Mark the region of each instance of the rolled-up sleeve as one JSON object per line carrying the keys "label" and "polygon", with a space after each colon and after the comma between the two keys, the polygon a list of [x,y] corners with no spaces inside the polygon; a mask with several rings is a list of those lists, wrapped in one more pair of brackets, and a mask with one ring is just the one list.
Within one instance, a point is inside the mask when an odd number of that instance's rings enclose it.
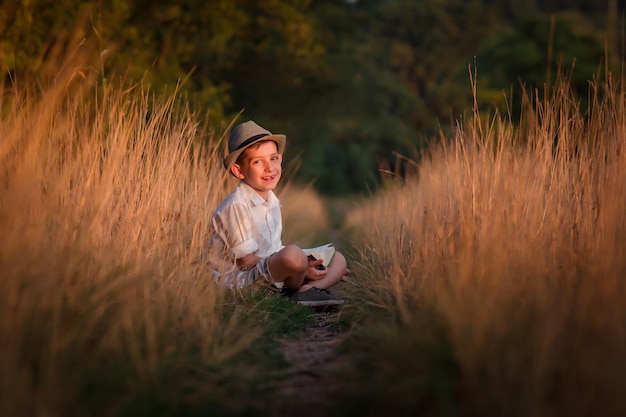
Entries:
{"label": "rolled-up sleeve", "polygon": [[239,259],[249,254],[254,253],[259,249],[258,244],[253,235],[251,222],[252,218],[248,206],[234,202],[220,208],[214,215],[212,221],[215,232],[219,234],[221,238],[236,258],[234,259]]}

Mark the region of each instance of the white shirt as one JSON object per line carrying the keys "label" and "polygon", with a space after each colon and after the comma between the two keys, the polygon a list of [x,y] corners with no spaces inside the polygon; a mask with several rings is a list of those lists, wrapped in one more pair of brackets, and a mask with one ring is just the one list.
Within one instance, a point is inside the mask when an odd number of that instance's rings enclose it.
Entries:
{"label": "white shirt", "polygon": [[[283,248],[281,237],[282,233],[282,219],[280,202],[274,193],[270,191],[268,200],[263,199],[258,193],[244,182],[240,182],[237,188],[228,196],[224,200],[214,212],[212,218],[213,233],[211,239],[211,249],[214,260],[216,255],[221,262],[212,262],[221,276],[226,279],[227,275],[240,275],[237,281],[244,277],[236,269],[236,260],[253,253],[259,257],[264,258],[278,251]],[[237,286],[247,285],[252,282],[238,282]]]}

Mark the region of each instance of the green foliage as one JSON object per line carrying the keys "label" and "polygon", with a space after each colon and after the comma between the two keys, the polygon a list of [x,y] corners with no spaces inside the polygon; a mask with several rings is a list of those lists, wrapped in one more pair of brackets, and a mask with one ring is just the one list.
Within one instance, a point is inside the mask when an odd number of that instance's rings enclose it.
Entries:
{"label": "green foliage", "polygon": [[[542,97],[546,87],[551,88],[550,82],[560,73],[567,74],[572,90],[581,97],[583,110],[585,107],[589,80],[601,79],[606,68],[603,68],[606,54],[599,39],[594,36],[591,23],[581,14],[571,14],[549,17],[537,14],[520,20],[516,25],[505,33],[492,38],[484,44],[483,51],[477,60],[479,79],[479,98],[487,107],[497,103],[489,101],[493,91],[506,92],[522,84],[530,91],[537,90]],[[517,96],[513,102],[513,115],[518,115],[521,104],[521,97]]]}
{"label": "green foliage", "polygon": [[[411,154],[423,147],[427,139],[456,121],[473,105],[468,69],[476,60],[480,106],[504,105],[504,94],[521,82],[533,88],[550,82],[557,70],[569,71],[575,59],[572,81],[579,94],[584,95],[587,80],[615,69],[619,55],[614,15],[625,6],[623,1],[598,2],[591,0],[537,2],[533,0],[430,0],[426,1],[400,0],[319,1],[303,0],[214,0],[100,1],[2,0],[0,4],[0,57],[8,79],[17,81],[33,76],[53,81],[56,57],[74,52],[78,43],[97,52],[83,73],[101,73],[103,83],[121,79],[130,85],[142,82],[161,92],[179,88],[192,107],[208,114],[206,119],[218,132],[243,110],[242,119],[253,119],[271,130],[288,134],[287,159],[300,157],[303,165],[296,178],[315,184],[319,191],[336,194],[367,191],[380,183],[379,169],[395,165],[394,154]],[[609,53],[609,69],[605,65],[604,52]]]}
{"label": "green foliage", "polygon": [[80,382],[73,388],[79,390],[80,402],[72,405],[75,415],[163,416],[257,416],[267,415],[267,404],[276,394],[275,385],[286,365],[280,352],[278,339],[297,336],[312,320],[312,311],[276,294],[249,289],[230,293],[223,302],[231,307],[225,310],[224,322],[234,315],[238,316],[238,322],[262,330],[261,334],[251,346],[240,354],[227,360],[204,361],[192,351],[174,352],[168,360],[161,363],[156,374],[148,380],[137,380],[131,359],[112,355],[105,363],[73,364],[71,369],[82,365]]}
{"label": "green foliage", "polygon": [[479,42],[497,22],[497,16],[494,12],[484,8],[479,1],[450,0],[442,2],[415,2],[406,0],[390,3],[381,8],[382,17],[380,32],[389,40],[389,64],[394,72],[420,101],[419,111],[412,114],[412,123],[418,128],[432,131],[437,128],[437,121],[447,122],[451,115],[454,120],[471,105],[471,91],[468,87],[468,78],[465,69],[472,56],[476,53],[475,47]]}
{"label": "green foliage", "polygon": [[[325,47],[321,69],[301,85],[275,87],[268,93],[258,92],[249,94],[244,100],[252,105],[246,108],[245,116],[258,119],[288,134],[288,156],[302,155],[303,162],[298,177],[305,181],[315,181],[317,188],[328,193],[343,194],[373,188],[378,181],[378,166],[393,158],[393,152],[409,152],[418,132],[405,121],[416,109],[416,99],[385,64],[385,45],[373,31],[377,16],[338,2],[317,4],[312,11],[317,20],[317,33]],[[250,89],[258,88],[251,84]]]}
{"label": "green foliage", "polygon": [[261,323],[266,325],[264,335],[260,339],[262,344],[267,344],[274,345],[276,337],[283,337],[296,335],[303,330],[306,325],[312,323],[312,310],[308,308],[295,303],[288,298],[269,291],[260,290],[257,288],[249,287],[242,290],[230,293],[229,300],[247,313],[250,320],[254,323]]}
{"label": "green foliage", "polygon": [[[15,1],[5,0],[0,13],[0,54],[6,62],[7,76],[13,79],[29,78],[34,75],[41,77],[42,66],[54,58],[69,54],[79,42],[99,51],[100,62],[92,62],[92,70],[100,71],[105,78],[121,77],[131,84],[141,80],[157,90],[171,91],[179,85],[193,103],[210,113],[217,126],[227,115],[224,109],[233,107],[230,97],[233,81],[247,78],[259,68],[268,68],[267,75],[276,75],[275,66],[284,62],[283,74],[293,74],[291,82],[297,81],[299,70],[310,67],[311,59],[320,54],[321,47],[310,34],[310,26],[302,11],[309,1],[275,1],[269,2],[216,0],[209,2],[196,0],[172,1],[114,1],[106,4],[99,1],[52,2],[48,0]],[[285,61],[284,56],[292,58]]]}

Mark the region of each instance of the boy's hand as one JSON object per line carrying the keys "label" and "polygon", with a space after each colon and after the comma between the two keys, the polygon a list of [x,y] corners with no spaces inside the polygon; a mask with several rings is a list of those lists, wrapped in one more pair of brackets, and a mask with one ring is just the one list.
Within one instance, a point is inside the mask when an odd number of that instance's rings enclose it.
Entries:
{"label": "boy's hand", "polygon": [[241,258],[237,259],[237,266],[242,270],[250,270],[256,266],[256,264],[263,258],[261,258],[257,256],[253,253],[251,253]]}
{"label": "boy's hand", "polygon": [[307,270],[305,275],[306,279],[313,280],[318,280],[323,278],[328,274],[326,267],[324,267],[322,259],[316,259],[310,256],[308,262]]}

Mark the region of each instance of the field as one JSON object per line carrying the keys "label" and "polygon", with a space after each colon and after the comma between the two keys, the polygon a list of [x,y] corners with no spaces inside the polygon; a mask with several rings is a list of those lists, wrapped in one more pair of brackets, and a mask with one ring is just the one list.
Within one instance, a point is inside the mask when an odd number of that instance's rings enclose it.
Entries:
{"label": "field", "polygon": [[[390,178],[376,194],[342,205],[328,216],[324,200],[309,187],[301,187],[287,177],[279,194],[284,206],[286,241],[311,246],[339,233],[353,272],[342,327],[348,333],[342,354],[348,362],[331,415],[617,416],[626,414],[626,403],[621,394],[626,382],[626,305],[623,279],[626,275],[626,154],[626,102],[619,85],[590,85],[590,108],[579,109],[565,79],[546,97],[528,96],[519,121],[512,122],[510,115],[487,115],[476,109],[450,134],[445,134],[417,161],[410,161],[406,175]],[[0,90],[0,272],[0,416],[146,415],[268,415],[266,404],[285,362],[277,355],[276,340],[299,331],[312,319],[309,311],[258,291],[228,293],[214,285],[205,261],[210,213],[235,183],[221,169],[222,132],[205,130],[202,116],[190,113],[182,97],[162,97],[141,84],[128,90],[67,65],[50,84],[13,83]]]}
{"label": "field", "polygon": [[367,403],[368,394],[358,395],[367,415],[381,415],[397,406],[399,415],[438,414],[530,416],[625,415],[626,405],[621,393],[626,381],[626,306],[623,302],[626,271],[626,158],[624,146],[626,123],[623,92],[611,85],[591,86],[591,108],[580,110],[566,82],[559,83],[549,97],[526,97],[526,106],[518,124],[499,114],[486,119],[475,109],[473,117],[423,157],[411,177],[390,187],[347,216],[360,242],[358,275],[365,277],[362,298],[369,300],[362,329],[371,326],[379,331],[375,367],[368,367],[368,374],[375,374],[378,388],[387,381],[398,381],[398,388],[391,398]]}

